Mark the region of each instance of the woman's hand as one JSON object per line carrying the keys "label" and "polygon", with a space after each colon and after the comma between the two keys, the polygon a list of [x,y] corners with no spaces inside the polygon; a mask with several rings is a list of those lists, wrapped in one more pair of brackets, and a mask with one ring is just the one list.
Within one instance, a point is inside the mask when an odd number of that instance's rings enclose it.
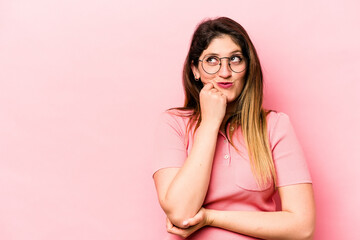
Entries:
{"label": "woman's hand", "polygon": [[201,208],[200,210],[194,217],[187,220],[183,222],[183,225],[187,227],[185,228],[181,228],[174,226],[168,218],[165,220],[167,221],[166,225],[167,229],[168,232],[179,236],[185,238],[191,235],[191,234],[205,226],[210,225],[212,221],[209,217],[205,208]]}
{"label": "woman's hand", "polygon": [[209,82],[204,85],[204,86],[200,92],[200,103],[201,111],[202,123],[206,123],[215,124],[216,126],[220,126],[224,118],[226,111],[226,96],[221,93],[220,91],[215,88],[213,82]]}

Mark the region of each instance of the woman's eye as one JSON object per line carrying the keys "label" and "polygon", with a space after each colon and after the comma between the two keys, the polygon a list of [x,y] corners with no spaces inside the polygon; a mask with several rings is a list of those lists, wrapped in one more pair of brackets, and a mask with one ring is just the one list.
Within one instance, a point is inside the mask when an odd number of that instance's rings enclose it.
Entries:
{"label": "woman's eye", "polygon": [[242,62],[242,57],[237,55],[232,56],[230,57],[230,61],[234,63],[238,63]]}
{"label": "woman's eye", "polygon": [[208,57],[206,60],[207,63],[212,64],[218,64],[219,62],[218,58],[214,57]]}

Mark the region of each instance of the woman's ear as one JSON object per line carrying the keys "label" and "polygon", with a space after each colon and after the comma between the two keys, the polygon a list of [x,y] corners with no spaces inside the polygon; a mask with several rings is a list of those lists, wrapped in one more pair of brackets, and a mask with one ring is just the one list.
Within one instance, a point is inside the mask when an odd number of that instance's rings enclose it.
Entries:
{"label": "woman's ear", "polygon": [[191,64],[191,68],[194,75],[195,79],[199,79],[200,77],[200,73],[198,69],[193,63],[193,61]]}

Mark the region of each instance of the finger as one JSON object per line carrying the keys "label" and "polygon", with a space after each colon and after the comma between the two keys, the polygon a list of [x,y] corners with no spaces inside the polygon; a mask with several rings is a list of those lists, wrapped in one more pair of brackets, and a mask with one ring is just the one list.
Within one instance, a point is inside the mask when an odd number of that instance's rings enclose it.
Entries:
{"label": "finger", "polygon": [[202,220],[203,222],[204,217],[202,213],[198,212],[200,213],[197,214],[192,218],[188,220],[188,224],[189,226],[193,226],[199,224]]}
{"label": "finger", "polygon": [[193,227],[188,229],[184,229],[178,228],[174,226],[170,231],[168,231],[169,233],[177,235],[183,238],[186,238],[187,237],[197,230],[197,228]]}
{"label": "finger", "polygon": [[211,89],[210,92],[212,95],[216,95],[222,98],[226,98],[226,95],[225,95],[220,91],[216,89],[212,90],[214,89]]}
{"label": "finger", "polygon": [[168,232],[173,234],[180,235],[178,236],[184,235],[184,234],[186,230],[179,228],[175,226],[171,227],[173,228],[168,229]]}
{"label": "finger", "polygon": [[215,88],[214,88],[210,89],[211,94],[212,93],[215,93],[220,92]]}
{"label": "finger", "polygon": [[209,90],[213,88],[214,86],[212,82],[209,82],[205,84],[203,88],[205,90]]}
{"label": "finger", "polygon": [[203,221],[205,216],[204,211],[205,210],[201,209],[200,210],[195,216],[191,218],[186,221],[188,225],[193,226],[198,224],[202,221]]}
{"label": "finger", "polygon": [[169,231],[168,232],[179,236],[183,238],[187,238],[189,236],[198,229],[193,228],[189,229],[183,229],[174,227]]}
{"label": "finger", "polygon": [[188,220],[188,224],[189,226],[193,226],[199,224],[202,220],[202,218],[198,216],[196,216]]}
{"label": "finger", "polygon": [[167,217],[166,219],[166,226],[167,230],[171,229],[173,226],[173,225],[169,219]]}

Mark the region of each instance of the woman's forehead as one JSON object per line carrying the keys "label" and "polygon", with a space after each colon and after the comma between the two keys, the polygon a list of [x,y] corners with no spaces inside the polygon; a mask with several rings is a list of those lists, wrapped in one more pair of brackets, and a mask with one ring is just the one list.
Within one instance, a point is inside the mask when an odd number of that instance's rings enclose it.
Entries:
{"label": "woman's forehead", "polygon": [[231,37],[227,35],[222,35],[222,36],[214,38],[210,43],[208,47],[203,51],[202,55],[206,55],[210,54],[222,56],[227,55],[238,52],[241,52],[241,47],[233,41]]}

